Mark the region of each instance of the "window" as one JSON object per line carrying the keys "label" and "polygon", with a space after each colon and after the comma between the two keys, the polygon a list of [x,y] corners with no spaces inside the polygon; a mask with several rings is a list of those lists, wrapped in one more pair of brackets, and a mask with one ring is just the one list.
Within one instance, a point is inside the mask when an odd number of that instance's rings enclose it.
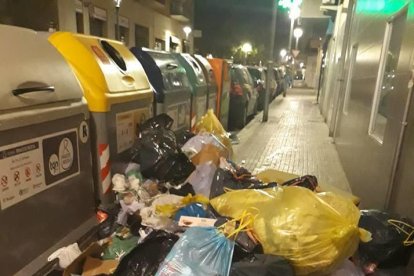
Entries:
{"label": "window", "polygon": [[384,37],[384,41],[381,54],[380,62],[372,108],[369,129],[369,134],[380,143],[383,143],[384,136],[387,123],[387,118],[389,117],[388,102],[391,95],[395,93],[394,83],[399,56],[407,14],[407,8],[405,8],[392,17],[386,24],[386,28]]}
{"label": "window", "polygon": [[93,7],[93,11],[90,18],[90,34],[96,36],[103,37],[107,37],[107,21],[106,23],[107,15],[106,10],[97,7]]}
{"label": "window", "polygon": [[165,50],[165,40],[164,40],[157,38],[155,40],[155,50]]}
{"label": "window", "polygon": [[84,33],[83,13],[77,12],[76,13],[76,23],[77,33]]}
{"label": "window", "polygon": [[146,27],[136,24],[135,25],[135,46],[140,48],[141,47],[149,47],[149,29]]}
{"label": "window", "polygon": [[[129,29],[126,27],[120,25],[119,27],[120,33],[120,41],[124,42],[124,44],[128,46],[129,44]],[[116,23],[115,25],[115,34],[116,32]]]}
{"label": "window", "polygon": [[[119,33],[120,31],[119,37],[120,41],[122,41],[127,47],[129,44],[129,19],[123,16],[119,16]],[[117,24],[115,24],[115,33],[117,36]]]}
{"label": "window", "polygon": [[350,95],[352,87],[352,83],[354,68],[356,61],[358,49],[358,45],[356,43],[352,48],[350,56],[350,60],[349,65],[347,77],[345,91],[344,103],[343,108],[343,113],[348,116],[348,110],[350,98]]}

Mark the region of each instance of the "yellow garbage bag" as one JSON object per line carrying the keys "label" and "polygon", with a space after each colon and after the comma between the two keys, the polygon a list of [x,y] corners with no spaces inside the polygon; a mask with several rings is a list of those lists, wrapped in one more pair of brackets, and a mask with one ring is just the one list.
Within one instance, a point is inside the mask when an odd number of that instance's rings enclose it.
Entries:
{"label": "yellow garbage bag", "polygon": [[220,215],[235,218],[240,216],[247,211],[252,213],[255,217],[253,228],[254,235],[262,245],[265,253],[286,257],[294,267],[297,275],[306,275],[310,274],[321,275],[331,272],[347,258],[353,255],[358,246],[361,233],[367,234],[358,228],[358,223],[360,214],[358,209],[351,200],[345,198],[332,193],[315,193],[305,188],[292,186],[294,187],[272,188],[260,190],[238,190],[229,192],[211,200],[210,203]]}
{"label": "yellow garbage bag", "polygon": [[[255,176],[264,183],[276,182],[281,184],[289,180],[294,179],[299,177],[299,175],[292,174],[274,169],[267,169],[260,172]],[[360,198],[347,191],[344,191],[334,186],[328,184],[322,183],[318,183],[318,191],[329,192],[334,193],[351,200],[357,205],[360,203]]]}
{"label": "yellow garbage bag", "polygon": [[231,141],[228,134],[214,113],[213,109],[209,109],[205,115],[201,117],[201,118],[197,123],[195,127],[195,132],[198,133],[206,132],[215,135],[220,141],[228,150],[231,158],[232,153],[233,153]]}

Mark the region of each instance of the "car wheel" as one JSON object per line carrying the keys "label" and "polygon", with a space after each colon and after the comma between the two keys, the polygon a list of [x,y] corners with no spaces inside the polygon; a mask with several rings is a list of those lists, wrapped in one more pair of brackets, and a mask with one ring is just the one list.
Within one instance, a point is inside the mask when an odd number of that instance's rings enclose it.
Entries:
{"label": "car wheel", "polygon": [[241,121],[239,127],[241,130],[247,123],[247,110],[248,112],[247,104],[244,109],[242,111]]}
{"label": "car wheel", "polygon": [[254,109],[253,116],[257,115],[258,111],[258,102],[257,99],[254,107]]}

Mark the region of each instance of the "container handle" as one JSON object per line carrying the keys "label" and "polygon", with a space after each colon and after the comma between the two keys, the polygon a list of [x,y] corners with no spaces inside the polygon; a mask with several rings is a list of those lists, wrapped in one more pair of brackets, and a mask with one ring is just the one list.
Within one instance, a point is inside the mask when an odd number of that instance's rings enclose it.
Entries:
{"label": "container handle", "polygon": [[36,87],[19,88],[12,90],[12,92],[14,96],[18,96],[29,93],[36,92],[55,92],[55,87],[53,86],[40,86]]}
{"label": "container handle", "polygon": [[178,65],[174,63],[168,63],[170,64],[166,64],[168,65],[166,66],[168,70],[171,70],[179,68],[178,67]]}

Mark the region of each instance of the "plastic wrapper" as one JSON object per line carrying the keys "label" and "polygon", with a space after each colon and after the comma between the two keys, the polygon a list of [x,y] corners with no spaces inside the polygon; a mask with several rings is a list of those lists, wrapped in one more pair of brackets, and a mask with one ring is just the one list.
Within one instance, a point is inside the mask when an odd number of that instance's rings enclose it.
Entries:
{"label": "plastic wrapper", "polygon": [[117,236],[114,236],[110,242],[108,247],[107,247],[103,253],[102,258],[102,259],[106,260],[111,259],[116,259],[118,260],[131,251],[136,246],[138,242],[138,238],[134,236],[130,236],[124,239],[121,238]]}
{"label": "plastic wrapper", "polygon": [[139,131],[138,139],[133,148],[132,153],[132,161],[140,165],[141,173],[147,178],[153,178],[174,184],[180,184],[188,177],[195,168],[188,158],[183,154],[177,144],[175,133],[170,128],[172,124],[172,120],[167,114],[161,114],[145,122],[140,126]]}
{"label": "plastic wrapper", "polygon": [[221,195],[227,191],[231,190],[250,189],[262,189],[276,187],[278,183],[272,183],[266,184],[261,182],[257,179],[252,176],[249,172],[243,170],[235,171],[231,171],[224,169],[220,168],[216,170],[211,186],[209,197],[214,198]]}
{"label": "plastic wrapper", "polygon": [[127,255],[122,259],[114,275],[119,276],[146,276],[155,275],[161,263],[162,263],[169,252],[178,239],[176,235],[161,231],[153,231],[136,247]]}
{"label": "plastic wrapper", "polygon": [[226,276],[229,274],[234,245],[234,242],[229,239],[215,228],[211,227],[206,228],[194,227],[186,230],[170,252],[160,267],[156,275],[159,276],[206,276],[219,275]]}
{"label": "plastic wrapper", "polygon": [[233,263],[231,267],[230,276],[280,276],[295,276],[293,269],[287,260],[283,258],[278,256],[257,254],[247,258],[238,262]]}
{"label": "plastic wrapper", "polygon": [[175,221],[179,221],[181,216],[185,216],[196,217],[206,218],[207,216],[207,214],[202,204],[198,203],[192,203],[180,209],[175,213],[174,218]]}
{"label": "plastic wrapper", "polygon": [[414,244],[414,227],[409,224],[409,221],[405,220],[400,220],[400,218],[392,216],[388,213],[376,210],[365,210],[361,212],[361,218],[359,222],[359,226],[372,233],[372,240],[367,243],[361,243],[359,246],[358,253],[359,261],[367,272],[373,272],[377,268],[393,268],[399,266],[405,266],[408,264]]}
{"label": "plastic wrapper", "polygon": [[208,133],[200,133],[189,140],[181,149],[192,161],[196,165],[201,164],[205,162],[213,162],[215,165],[219,166],[220,157],[229,158],[230,154],[227,148],[221,142],[217,137],[212,134]]}
{"label": "plastic wrapper", "polygon": [[318,187],[318,182],[316,177],[312,175],[306,175],[304,176],[292,179],[283,183],[282,186],[298,186],[303,187],[309,189],[313,191],[316,191]]}
{"label": "plastic wrapper", "polygon": [[263,247],[264,253],[286,257],[294,267],[296,275],[304,275],[316,272],[320,275],[331,272],[336,268],[347,258],[353,255],[357,248],[362,234],[365,241],[367,232],[358,228],[359,211],[352,201],[337,195],[329,193],[316,194],[309,190],[301,187],[286,187],[282,188],[272,188],[260,190],[240,190],[229,192],[211,200],[211,204],[220,215],[235,218],[247,211],[255,215],[253,227],[254,234]]}
{"label": "plastic wrapper", "polygon": [[156,206],[163,205],[171,205],[175,206],[181,204],[183,197],[175,195],[165,194],[161,194],[152,202],[151,206],[141,209],[140,214],[142,221],[142,225],[154,228],[155,229],[159,229],[164,230],[170,232],[174,232],[177,228],[173,221],[168,216],[160,214],[156,211]]}
{"label": "plastic wrapper", "polygon": [[197,123],[195,127],[196,133],[201,133],[205,132],[213,134],[220,139],[221,143],[227,148],[230,154],[230,158],[233,152],[231,142],[231,138],[230,140],[229,135],[225,130],[218,119],[215,115],[213,110],[209,109],[205,115]]}
{"label": "plastic wrapper", "polygon": [[[176,199],[178,199],[171,202],[172,203],[164,204],[159,204],[162,202],[158,201],[154,202],[153,205],[155,205],[156,212],[160,215],[166,217],[171,217],[175,215],[178,210],[192,203],[200,203],[206,206],[209,202],[208,198],[207,198],[202,195],[197,195],[193,196],[190,194],[185,197],[180,197],[179,201],[177,196]],[[172,196],[174,195],[169,195]]]}

